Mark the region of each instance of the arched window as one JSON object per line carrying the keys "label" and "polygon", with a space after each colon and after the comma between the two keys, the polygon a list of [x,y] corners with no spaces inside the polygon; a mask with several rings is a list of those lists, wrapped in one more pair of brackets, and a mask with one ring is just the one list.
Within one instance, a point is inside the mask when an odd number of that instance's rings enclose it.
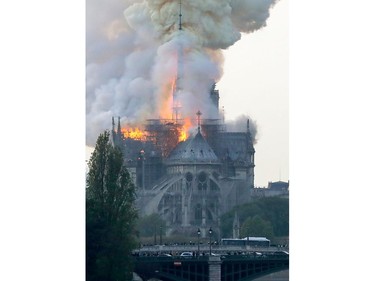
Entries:
{"label": "arched window", "polygon": [[204,172],[200,172],[198,175],[198,190],[207,190],[207,174]]}
{"label": "arched window", "polygon": [[193,177],[192,173],[188,172],[188,174],[187,172],[185,177],[187,182],[192,182],[193,178]]}
{"label": "arched window", "polygon": [[198,176],[198,178],[199,182],[204,183],[207,179],[207,174],[204,172],[200,172]]}

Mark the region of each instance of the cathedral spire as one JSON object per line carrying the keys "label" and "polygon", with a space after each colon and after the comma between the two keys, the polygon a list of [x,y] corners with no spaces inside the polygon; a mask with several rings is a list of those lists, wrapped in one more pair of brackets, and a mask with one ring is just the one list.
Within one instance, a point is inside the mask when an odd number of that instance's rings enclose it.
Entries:
{"label": "cathedral spire", "polygon": [[[172,115],[172,119],[174,119],[176,123],[181,119],[180,116],[179,112],[181,108],[180,97],[182,89],[182,82],[183,72],[182,74],[183,68],[183,63],[182,59],[183,55],[183,48],[182,43],[180,39],[178,39],[177,50],[177,70],[174,89],[173,92],[173,102]],[[181,0],[179,2],[179,27],[178,36],[180,37],[182,33],[182,5]]]}
{"label": "cathedral spire", "polygon": [[202,114],[199,109],[197,113],[196,112],[197,117],[198,127],[198,132],[200,132],[201,122],[201,118],[200,117]]}
{"label": "cathedral spire", "polygon": [[181,0],[180,0],[179,4],[180,8],[179,19],[179,30],[182,30],[182,11],[181,7],[182,5]]}

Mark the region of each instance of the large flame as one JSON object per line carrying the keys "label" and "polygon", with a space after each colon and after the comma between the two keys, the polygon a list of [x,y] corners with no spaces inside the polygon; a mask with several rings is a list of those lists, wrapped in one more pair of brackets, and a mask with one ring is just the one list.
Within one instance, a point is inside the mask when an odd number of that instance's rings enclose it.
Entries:
{"label": "large flame", "polygon": [[[163,86],[162,89],[160,102],[159,106],[159,116],[160,120],[166,120],[170,123],[175,124],[174,130],[175,134],[177,129],[178,137],[178,142],[185,141],[188,137],[188,131],[192,125],[190,118],[181,119],[181,112],[179,112],[182,107],[181,102],[175,94],[182,94],[180,93],[176,93],[176,81],[177,77],[175,76],[169,78]],[[147,131],[142,130],[138,127],[134,128],[130,127],[121,129],[124,138],[128,138],[142,141],[146,141],[147,137],[150,136]]]}
{"label": "large flame", "polygon": [[[135,127],[137,128],[122,128],[121,131],[122,135],[123,133],[124,138],[128,138],[141,141],[145,141],[147,137],[147,132],[140,129],[141,128]],[[192,125],[190,118],[185,118],[182,126],[178,131],[178,142],[185,141],[189,136],[188,132]]]}
{"label": "large flame", "polygon": [[122,128],[121,131],[125,138],[129,138],[137,140],[145,140],[146,136],[146,132],[141,130],[142,129],[136,128]]}
{"label": "large flame", "polygon": [[183,130],[181,132],[180,130],[179,141],[179,142],[184,141],[187,139],[187,132]]}
{"label": "large flame", "polygon": [[188,132],[192,125],[190,118],[185,118],[184,121],[182,128],[179,135],[179,139],[180,143],[181,141],[185,141],[188,137]]}

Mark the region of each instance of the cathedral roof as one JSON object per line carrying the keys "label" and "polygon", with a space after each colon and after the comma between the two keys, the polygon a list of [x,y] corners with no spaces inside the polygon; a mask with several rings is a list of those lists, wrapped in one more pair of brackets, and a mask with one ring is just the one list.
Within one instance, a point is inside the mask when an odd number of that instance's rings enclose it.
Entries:
{"label": "cathedral roof", "polygon": [[180,142],[171,153],[168,159],[168,163],[180,163],[182,164],[187,162],[190,163],[208,163],[206,164],[212,163],[216,164],[220,162],[213,150],[204,138],[198,129],[198,133],[194,136],[189,137],[186,141]]}

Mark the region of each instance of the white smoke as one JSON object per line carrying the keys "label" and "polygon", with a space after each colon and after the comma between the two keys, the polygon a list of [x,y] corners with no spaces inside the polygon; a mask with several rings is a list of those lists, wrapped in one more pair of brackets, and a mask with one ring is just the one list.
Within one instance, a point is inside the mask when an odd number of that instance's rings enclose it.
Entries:
{"label": "white smoke", "polygon": [[223,56],[221,50],[229,47],[241,38],[241,32],[252,32],[265,26],[271,8],[277,0],[182,0],[182,31],[179,31],[179,12],[180,8],[178,0],[89,0],[87,4],[86,24],[87,28],[86,101],[87,145],[94,145],[98,134],[111,127],[111,116],[121,116],[121,124],[141,124],[148,118],[159,118],[166,107],[171,109],[172,83],[177,71],[177,54],[180,47],[183,53],[182,64],[183,81],[180,98],[182,105],[182,116],[193,116],[199,108],[206,117],[210,119],[212,110],[209,100],[209,93],[213,82],[218,82],[222,75]]}
{"label": "white smoke", "polygon": [[254,120],[249,116],[243,114],[238,117],[234,120],[227,121],[226,124],[226,131],[231,132],[247,132],[247,123],[249,120],[249,130],[252,138],[253,144],[257,144],[257,124],[255,120]]}

